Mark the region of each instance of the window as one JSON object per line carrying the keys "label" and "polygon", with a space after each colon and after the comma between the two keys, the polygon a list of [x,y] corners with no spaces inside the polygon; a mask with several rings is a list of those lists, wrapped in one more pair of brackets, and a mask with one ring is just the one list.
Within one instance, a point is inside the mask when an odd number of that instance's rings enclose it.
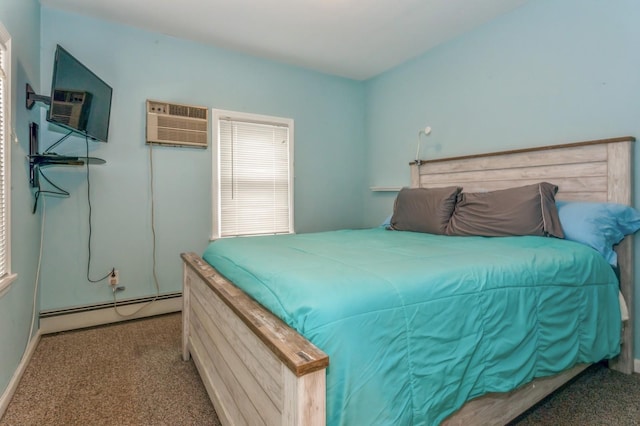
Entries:
{"label": "window", "polygon": [[237,236],[293,233],[293,120],[291,119],[219,110],[213,110],[213,135],[216,140],[213,151],[213,162],[215,169],[213,175],[213,238]]}
{"label": "window", "polygon": [[10,165],[9,159],[11,118],[10,98],[11,77],[11,41],[8,33],[0,22],[0,296],[6,291],[15,277],[11,274],[10,263]]}

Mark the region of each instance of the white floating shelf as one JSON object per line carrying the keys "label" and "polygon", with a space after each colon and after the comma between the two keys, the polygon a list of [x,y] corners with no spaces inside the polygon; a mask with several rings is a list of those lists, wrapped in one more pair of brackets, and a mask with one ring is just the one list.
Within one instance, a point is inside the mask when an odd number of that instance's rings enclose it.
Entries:
{"label": "white floating shelf", "polygon": [[369,188],[371,189],[370,190],[374,192],[399,192],[402,188],[403,187],[398,187],[378,186],[373,186]]}

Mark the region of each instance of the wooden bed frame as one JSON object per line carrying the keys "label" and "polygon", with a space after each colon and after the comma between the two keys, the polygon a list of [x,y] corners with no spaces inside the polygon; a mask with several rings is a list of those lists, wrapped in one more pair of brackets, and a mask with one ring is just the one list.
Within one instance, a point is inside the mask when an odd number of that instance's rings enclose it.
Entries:
{"label": "wooden bed frame", "polygon": [[[249,297],[194,253],[183,253],[183,335],[182,356],[185,361],[192,357],[223,425],[255,424],[312,426],[325,424],[325,370],[329,364],[328,356]],[[557,199],[603,201],[632,204],[632,188],[633,136],[618,138],[417,162],[411,163],[412,187],[462,185],[465,191],[490,190],[548,181],[560,186]],[[490,394],[472,400],[446,420],[444,424],[506,424],[585,369],[589,365],[579,365],[558,375],[535,380],[511,392]],[[633,246],[631,237],[627,237],[617,248],[619,258],[621,290],[627,303],[630,319],[624,324],[621,354],[610,362],[610,367],[628,374],[633,371]]]}

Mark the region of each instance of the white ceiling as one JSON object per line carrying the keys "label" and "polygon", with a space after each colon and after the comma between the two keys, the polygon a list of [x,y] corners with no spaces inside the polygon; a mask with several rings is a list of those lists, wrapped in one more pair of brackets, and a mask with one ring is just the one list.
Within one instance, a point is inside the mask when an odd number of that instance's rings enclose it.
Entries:
{"label": "white ceiling", "polygon": [[109,20],[173,36],[197,41],[327,73],[360,80],[367,79],[421,54],[433,47],[526,3],[529,0],[41,0],[42,5]]}

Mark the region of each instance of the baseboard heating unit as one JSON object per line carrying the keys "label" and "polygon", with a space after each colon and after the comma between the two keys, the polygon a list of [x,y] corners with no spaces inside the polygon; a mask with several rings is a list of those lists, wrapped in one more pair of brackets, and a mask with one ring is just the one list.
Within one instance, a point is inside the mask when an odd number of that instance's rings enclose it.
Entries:
{"label": "baseboard heating unit", "polygon": [[155,301],[133,315],[130,315],[153,300],[154,296],[119,300],[117,304],[117,313],[112,302],[107,302],[98,304],[44,311],[40,311],[40,334],[46,334],[83,328],[114,323],[127,320],[182,311],[182,292],[160,294]]}

